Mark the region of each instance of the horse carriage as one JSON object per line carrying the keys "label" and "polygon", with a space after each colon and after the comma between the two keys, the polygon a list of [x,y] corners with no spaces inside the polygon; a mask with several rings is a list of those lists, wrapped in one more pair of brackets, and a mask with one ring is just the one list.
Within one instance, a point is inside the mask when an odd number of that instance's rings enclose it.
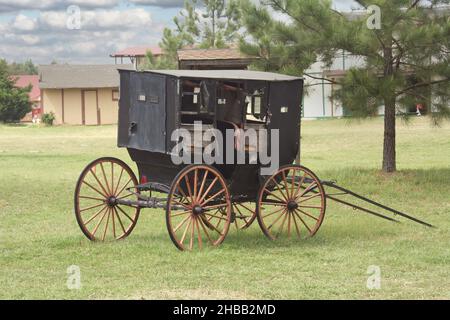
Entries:
{"label": "horse carriage", "polygon": [[[118,146],[127,148],[130,157],[137,164],[138,178],[127,164],[116,158],[100,158],[90,163],[80,175],[75,192],[75,215],[82,232],[91,240],[123,239],[131,234],[137,222],[142,208],[165,208],[167,230],[175,246],[181,250],[191,250],[209,245],[218,246],[224,241],[230,228],[247,229],[256,219],[264,235],[273,240],[284,237],[300,239],[315,236],[325,218],[326,200],[330,199],[351,207],[393,221],[397,220],[338,198],[343,195],[350,195],[380,208],[431,227],[431,225],[345,189],[333,182],[320,180],[310,169],[292,163],[300,159],[300,128],[303,78],[264,72],[236,70],[199,71],[187,70],[142,71],[120,70],[120,90],[118,136]],[[325,187],[338,188],[339,194],[326,194]],[[175,131],[190,135],[191,139],[174,135]],[[206,150],[210,151],[212,160],[205,161]],[[246,133],[255,132],[256,144]],[[224,143],[223,137],[231,137],[231,143]],[[204,139],[207,134],[212,137],[209,142]]]}

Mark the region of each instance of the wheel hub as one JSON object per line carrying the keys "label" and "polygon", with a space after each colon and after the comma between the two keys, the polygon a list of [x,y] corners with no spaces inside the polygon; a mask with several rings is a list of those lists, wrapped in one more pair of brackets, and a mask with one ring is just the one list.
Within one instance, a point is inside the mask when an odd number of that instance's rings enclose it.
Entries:
{"label": "wheel hub", "polygon": [[117,200],[116,197],[112,196],[107,199],[107,204],[109,207],[113,207],[117,204]]}
{"label": "wheel hub", "polygon": [[298,207],[297,201],[296,203],[294,200],[290,200],[287,204],[287,208],[291,211],[296,210]]}
{"label": "wheel hub", "polygon": [[199,215],[203,213],[203,210],[201,206],[197,205],[193,207],[193,214],[195,215]]}

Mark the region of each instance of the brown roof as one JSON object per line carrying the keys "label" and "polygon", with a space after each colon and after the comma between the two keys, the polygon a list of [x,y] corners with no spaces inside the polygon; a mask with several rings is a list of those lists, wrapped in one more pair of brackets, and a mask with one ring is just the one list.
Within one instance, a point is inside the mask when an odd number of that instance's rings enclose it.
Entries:
{"label": "brown roof", "polygon": [[232,48],[227,48],[223,49],[184,49],[178,51],[178,57],[180,61],[187,60],[230,60],[249,59],[249,57],[241,53],[238,49]]}
{"label": "brown roof", "polygon": [[119,86],[120,80],[118,69],[133,69],[133,65],[77,65],[58,64],[54,65],[43,65],[39,66],[39,72],[40,80],[39,85],[41,89],[63,89],[96,88],[115,88]]}

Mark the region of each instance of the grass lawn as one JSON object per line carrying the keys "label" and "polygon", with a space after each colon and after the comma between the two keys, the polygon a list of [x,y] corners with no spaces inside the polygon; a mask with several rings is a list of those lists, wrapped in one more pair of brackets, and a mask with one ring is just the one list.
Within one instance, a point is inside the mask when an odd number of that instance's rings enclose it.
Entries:
{"label": "grass lawn", "polygon": [[[445,124],[440,128],[432,127],[426,118],[415,119],[408,125],[398,123],[398,173],[388,176],[379,172],[382,150],[382,118],[350,123],[346,120],[303,121],[303,165],[312,169],[323,179],[335,179],[342,185],[437,225],[438,229],[430,229],[402,219],[403,224],[394,224],[329,202],[325,221],[316,237],[303,241],[272,242],[265,238],[256,222],[249,230],[239,232],[232,228],[224,244],[218,248],[189,253],[180,252],[173,246],[166,229],[163,210],[144,210],[133,234],[122,242],[90,243],[81,232],[73,215],[73,192],[78,176],[86,164],[97,157],[114,156],[123,159],[135,168],[125,150],[116,148],[116,126],[43,128],[24,126],[0,126],[0,299],[103,299],[107,298],[144,299],[198,298],[241,299],[370,299],[374,298],[401,299],[450,299],[450,124]],[[82,289],[73,291],[67,288],[67,268],[71,265],[80,266]],[[381,290],[367,290],[368,268],[371,264],[381,267]]]}

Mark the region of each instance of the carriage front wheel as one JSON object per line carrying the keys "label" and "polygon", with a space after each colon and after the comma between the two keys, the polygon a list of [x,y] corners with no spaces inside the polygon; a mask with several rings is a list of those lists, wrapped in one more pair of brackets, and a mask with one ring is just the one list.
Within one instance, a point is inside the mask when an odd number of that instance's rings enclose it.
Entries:
{"label": "carriage front wheel", "polygon": [[172,184],[168,197],[166,212],[166,218],[167,228],[171,239],[177,248],[181,250],[193,250],[195,246],[201,249],[204,245],[216,246],[220,245],[224,240],[230,227],[232,208],[229,191],[225,180],[219,171],[212,167],[207,165],[190,165],[183,169],[175,178]]}
{"label": "carriage front wheel", "polygon": [[79,178],[76,186],[74,198],[75,215],[78,223],[82,231],[86,236],[90,240],[123,239],[131,233],[135,226],[139,217],[140,209],[136,207],[119,205],[116,200],[121,199],[137,200],[138,190],[133,190],[134,193],[127,191],[138,185],[138,181],[131,168],[121,160],[107,157],[98,159],[92,162],[84,169]]}
{"label": "carriage front wheel", "polygon": [[326,207],[326,195],[322,184],[315,174],[310,170],[304,167],[295,165],[289,165],[281,168],[265,181],[259,192],[257,203],[257,216],[259,224],[264,234],[269,238],[273,240],[283,237],[292,237],[305,238],[314,236],[320,228],[324,218]]}

